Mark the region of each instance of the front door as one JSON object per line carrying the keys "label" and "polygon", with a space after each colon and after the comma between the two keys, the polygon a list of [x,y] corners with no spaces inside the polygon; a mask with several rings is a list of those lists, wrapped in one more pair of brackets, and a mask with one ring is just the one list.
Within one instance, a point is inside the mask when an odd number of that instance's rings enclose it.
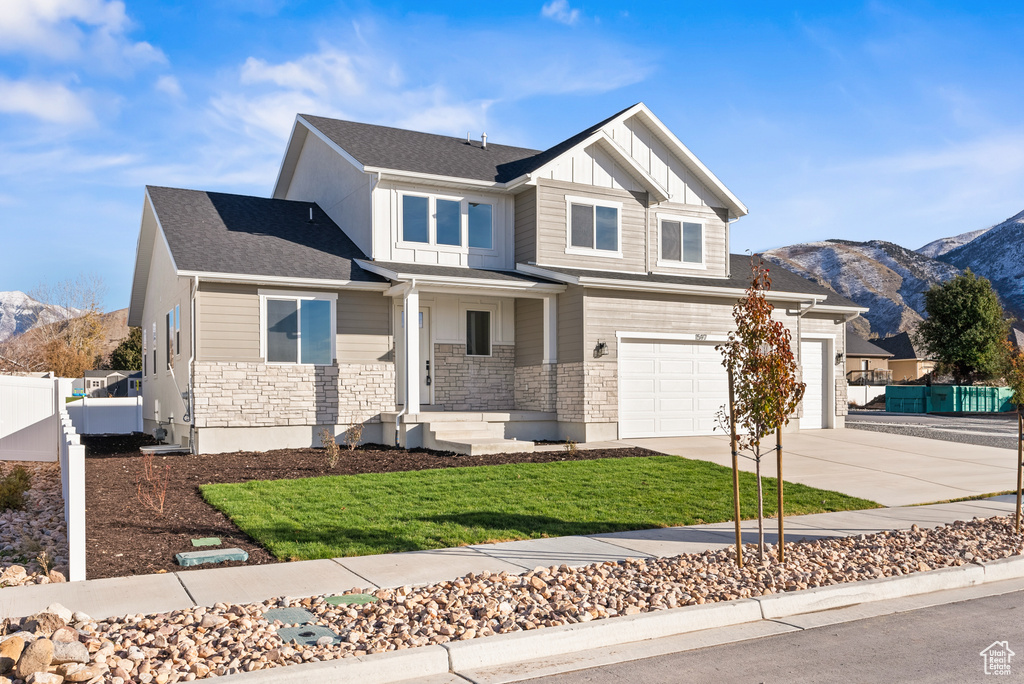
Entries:
{"label": "front door", "polygon": [[430,320],[430,308],[420,308],[419,354],[420,404],[433,404],[431,389],[433,381],[433,365]]}

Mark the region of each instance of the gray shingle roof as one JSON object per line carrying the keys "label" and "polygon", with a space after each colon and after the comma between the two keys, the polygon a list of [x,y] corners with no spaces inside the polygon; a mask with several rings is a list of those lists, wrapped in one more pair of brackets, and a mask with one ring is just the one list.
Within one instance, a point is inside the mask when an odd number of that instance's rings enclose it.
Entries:
{"label": "gray shingle roof", "polygon": [[[728,288],[746,289],[750,283],[750,255],[730,254],[730,277],[726,279],[694,276],[679,276],[666,274],[626,273],[577,269],[547,266],[539,267],[547,270],[575,277],[605,278],[612,280],[618,280]],[[827,306],[858,307],[855,303],[817,284],[779,266],[768,263],[769,273],[772,280],[772,290],[781,292],[818,295],[828,295],[822,304]]]}
{"label": "gray shingle roof", "polygon": [[[351,260],[366,257],[351,240],[315,203],[263,198],[222,193],[149,186],[148,192],[176,264],[180,270],[251,275],[370,282],[384,282],[383,278],[365,271]],[[313,211],[313,223],[308,222],[311,207]]]}
{"label": "gray shingle roof", "polygon": [[465,139],[362,123],[339,120],[303,114],[299,115],[362,164],[366,166],[501,183],[508,182],[534,170],[568,150],[629,108],[627,108],[544,151],[489,143],[485,149],[477,139],[468,143]]}
{"label": "gray shingle roof", "polygon": [[923,350],[917,348],[914,343],[910,335],[906,332],[902,332],[888,337],[875,340],[873,344],[893,354],[893,360],[914,359],[925,359],[927,357]]}
{"label": "gray shingle roof", "polygon": [[892,353],[874,344],[870,341],[865,339],[852,330],[848,323],[846,330],[846,357],[892,357]]}

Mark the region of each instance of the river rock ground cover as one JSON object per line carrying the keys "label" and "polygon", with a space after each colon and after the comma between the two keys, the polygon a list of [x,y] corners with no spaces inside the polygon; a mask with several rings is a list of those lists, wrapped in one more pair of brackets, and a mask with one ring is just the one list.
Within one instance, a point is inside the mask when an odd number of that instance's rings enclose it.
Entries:
{"label": "river rock ground cover", "polygon": [[[777,563],[772,555],[762,563],[754,562],[755,547],[744,548],[749,561],[745,569],[736,568],[733,549],[657,559],[631,559],[573,568],[565,566],[541,568],[522,574],[484,573],[426,586],[376,590],[354,587],[352,591],[371,593],[378,601],[360,606],[335,606],[323,597],[278,599],[249,605],[225,605],[96,621],[59,606],[52,613],[6,622],[0,649],[0,668],[11,668],[22,678],[35,666],[56,675],[51,681],[163,684],[241,672],[390,651],[642,613],[884,577],[897,576],[1021,555],[1022,537],[1013,533],[1011,517],[994,517],[924,529],[914,526],[909,530],[786,543],[786,563]],[[311,622],[338,634],[309,646],[283,642],[277,631],[283,624],[266,619],[268,609],[300,606],[313,614]],[[62,654],[76,649],[76,659],[57,664],[51,658],[59,642],[73,637],[84,649],[60,646]],[[60,629],[68,621],[72,629]]]}
{"label": "river rock ground cover", "polygon": [[[143,470],[139,447],[154,442],[147,434],[118,437],[82,437],[86,446],[87,556],[87,577],[91,579],[184,570],[174,562],[175,553],[191,550],[191,538],[219,537],[224,547],[239,547],[250,554],[246,565],[280,562],[277,558],[233,524],[229,518],[203,500],[198,487],[211,483],[240,483],[255,480],[290,480],[328,475],[347,475],[517,463],[533,463],[647,456],[655,453],[640,448],[564,451],[468,456],[424,450],[409,450],[369,445],[350,451],[343,448],[338,466],[328,470],[324,451],[316,448],[205,455],[177,454],[154,458],[157,472],[168,476],[164,513],[157,516],[137,499],[137,481]],[[232,561],[219,567],[244,564]]]}
{"label": "river rock ground cover", "polygon": [[0,587],[4,587],[64,581],[67,570],[68,547],[59,466],[54,463],[0,461],[0,478],[5,477],[16,468],[24,467],[31,477],[31,487],[25,492],[23,509],[0,510]]}

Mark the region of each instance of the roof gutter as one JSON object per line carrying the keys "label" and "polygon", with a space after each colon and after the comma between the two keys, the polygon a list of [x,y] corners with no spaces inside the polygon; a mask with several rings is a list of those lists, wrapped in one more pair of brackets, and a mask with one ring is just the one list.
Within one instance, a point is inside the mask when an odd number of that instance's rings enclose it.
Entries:
{"label": "roof gutter", "polygon": [[388,289],[389,283],[377,283],[347,280],[333,280],[309,278],[297,278],[278,276],[263,276],[243,274],[179,270],[176,275],[183,277],[197,277],[207,282],[215,282],[239,284],[250,284],[270,286],[297,286],[317,287],[329,289],[340,288],[358,290],[382,291]]}

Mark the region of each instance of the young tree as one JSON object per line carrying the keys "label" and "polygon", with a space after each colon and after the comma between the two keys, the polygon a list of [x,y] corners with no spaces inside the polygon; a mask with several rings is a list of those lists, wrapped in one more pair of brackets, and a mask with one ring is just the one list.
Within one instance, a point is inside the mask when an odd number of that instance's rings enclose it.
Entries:
{"label": "young tree", "polygon": [[1016,465],[1017,476],[1015,518],[1015,530],[1018,535],[1021,531],[1022,503],[1022,485],[1024,485],[1024,415],[1022,415],[1022,406],[1024,406],[1024,351],[1017,349],[1008,341],[1004,341],[1003,346],[1005,357],[1004,380],[1014,393],[1010,401],[1016,406],[1018,430]]}
{"label": "young tree", "polygon": [[131,327],[129,334],[111,353],[110,360],[110,368],[116,370],[125,370],[140,371],[142,366],[141,348],[142,334],[141,327]]}
{"label": "young tree", "polygon": [[925,295],[925,307],[929,317],[918,326],[917,337],[936,360],[939,372],[952,374],[956,384],[970,384],[977,380],[989,380],[999,375],[1003,352],[1002,344],[1008,334],[1008,324],[997,296],[987,279],[977,277],[968,269],[962,274],[940,285],[933,286]]}
{"label": "young tree", "polygon": [[[760,256],[751,258],[752,280],[745,296],[734,305],[732,313],[737,329],[729,334],[727,342],[717,347],[723,356],[723,364],[729,373],[735,394],[729,421],[742,429],[737,437],[739,451],[747,452],[754,462],[756,470],[759,559],[764,561],[764,501],[761,468],[762,457],[768,452],[762,450],[762,440],[787,424],[803,396],[805,384],[797,381],[798,366],[791,348],[791,335],[782,322],[772,318],[773,307],[764,294],[772,288],[769,272]],[[778,486],[782,486],[781,477]]]}

